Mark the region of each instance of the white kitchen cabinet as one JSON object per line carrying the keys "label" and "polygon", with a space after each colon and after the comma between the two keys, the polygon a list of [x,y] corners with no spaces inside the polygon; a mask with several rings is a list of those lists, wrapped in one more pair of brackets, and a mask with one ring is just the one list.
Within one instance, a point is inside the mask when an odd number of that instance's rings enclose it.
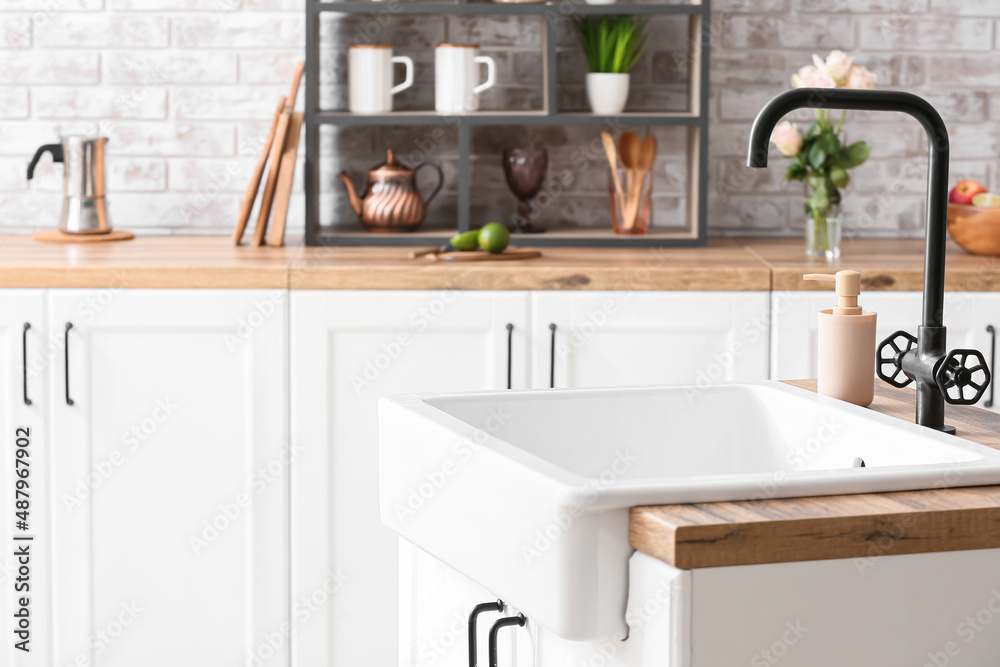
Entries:
{"label": "white kitchen cabinet", "polygon": [[[0,537],[3,547],[0,559],[0,609],[3,644],[0,648],[0,663],[14,667],[48,667],[51,663],[50,586],[51,580],[48,557],[50,550],[47,509],[47,472],[49,461],[45,423],[46,368],[58,357],[59,348],[47,342],[44,312],[44,290],[0,289],[0,439],[4,443],[0,448],[0,490]],[[27,528],[20,530],[14,523],[26,517]],[[26,564],[14,551],[27,549]],[[27,639],[27,652],[14,647]],[[19,463],[15,463],[18,449],[26,450]],[[15,513],[27,511],[27,516],[17,517]],[[27,606],[20,604],[23,597],[27,599]],[[29,633],[18,636],[15,630]],[[22,488],[14,486],[20,479]]]}
{"label": "white kitchen cabinet", "polygon": [[[629,637],[618,636],[599,642],[565,640],[528,618],[524,628],[516,626],[501,628],[497,643],[498,667],[577,667],[593,665],[607,667],[687,667],[690,654],[690,596],[692,571],[679,570],[644,553],[634,553],[629,562],[629,595],[625,616],[629,629]],[[411,613],[412,623],[401,627],[402,644],[411,652],[401,658],[400,667],[465,667],[468,663],[467,625],[469,614],[476,604],[493,600],[488,593],[463,575],[418,548],[401,541],[401,552],[430,575],[403,592],[402,605],[413,607],[417,613]],[[488,637],[491,627],[501,614],[492,610],[479,615],[477,629],[478,665],[488,665]],[[502,615],[515,617],[518,609],[507,605]]]}
{"label": "white kitchen cabinet", "polygon": [[[297,628],[292,661],[297,667],[370,665],[385,666],[399,662],[399,580],[422,577],[406,560],[401,571],[397,536],[382,525],[379,517],[377,404],[379,397],[396,393],[429,391],[444,392],[507,388],[509,363],[512,388],[525,388],[527,375],[528,297],[524,292],[402,291],[302,291],[291,294],[291,371],[292,441],[301,450],[292,465],[292,606]],[[432,502],[434,498],[417,498],[413,502]]]}
{"label": "white kitchen cabinet", "polygon": [[[815,378],[817,370],[817,343],[818,311],[835,305],[836,298],[832,292],[775,292],[771,295],[773,318],[771,341],[771,379],[790,379]],[[1000,328],[1000,293],[983,293],[945,292],[945,320],[948,349],[969,348],[981,350],[990,364],[991,337],[986,328],[989,324]],[[864,292],[860,298],[862,307],[877,312],[876,345],[896,331],[904,330],[915,336],[922,319],[922,292]],[[983,407],[990,394],[990,389],[979,405]],[[990,409],[997,410],[999,406],[993,405]]]}
{"label": "white kitchen cabinet", "polygon": [[288,468],[295,451],[287,446],[287,292],[258,290],[74,290],[49,291],[47,319],[52,335],[67,342],[68,368],[61,356],[51,361],[48,399],[52,486],[51,494],[55,664],[158,667],[250,664],[277,667],[289,664]]}
{"label": "white kitchen cabinet", "polygon": [[[529,620],[524,628],[504,628],[499,653],[501,667],[717,667],[721,665],[836,667],[850,664],[904,667],[915,665],[978,667],[991,664],[1000,649],[1000,630],[996,626],[1000,606],[999,549],[975,550],[680,570],[645,553],[635,552],[629,562],[629,595],[624,614],[629,630],[627,638],[615,637],[599,642],[568,641]],[[404,638],[413,642],[415,659],[400,664],[410,667],[465,667],[466,645],[451,638],[460,628],[458,611],[450,618],[440,611],[442,595],[471,609],[469,591],[475,584],[439,562],[438,590],[413,589],[420,603],[442,619],[437,629],[422,617],[424,632],[404,628]],[[490,613],[482,615],[478,636],[483,647],[490,626],[500,615]],[[415,549],[415,559],[433,558]],[[486,664],[482,648],[479,663]]]}
{"label": "white kitchen cabinet", "polygon": [[[550,387],[554,362],[554,387],[584,387],[647,384],[672,384],[687,383],[702,386],[729,380],[756,380],[768,378],[769,292],[585,292],[537,292],[532,295],[533,386]],[[553,352],[551,324],[556,326]]]}

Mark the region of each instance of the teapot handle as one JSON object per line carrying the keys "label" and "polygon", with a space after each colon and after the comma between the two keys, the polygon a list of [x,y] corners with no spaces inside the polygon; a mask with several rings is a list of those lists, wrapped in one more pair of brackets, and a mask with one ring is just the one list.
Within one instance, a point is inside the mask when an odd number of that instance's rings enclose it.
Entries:
{"label": "teapot handle", "polygon": [[438,165],[428,162],[424,162],[414,169],[414,181],[415,181],[417,172],[424,167],[431,166],[437,171],[439,178],[438,184],[431,193],[430,195],[425,198],[425,203],[429,204],[434,197],[439,193],[443,186],[443,171]]}

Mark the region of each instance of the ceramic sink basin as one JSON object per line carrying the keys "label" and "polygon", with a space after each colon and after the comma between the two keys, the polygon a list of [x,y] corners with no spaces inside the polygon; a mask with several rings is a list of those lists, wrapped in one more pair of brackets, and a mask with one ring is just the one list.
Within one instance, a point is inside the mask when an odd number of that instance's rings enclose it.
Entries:
{"label": "ceramic sink basin", "polygon": [[1000,451],[773,381],[704,387],[651,387],[405,395],[383,399],[380,404],[380,498],[383,523],[559,635],[573,640],[596,640],[624,635],[628,556],[628,509],[633,506],[905,490],[1000,483]]}

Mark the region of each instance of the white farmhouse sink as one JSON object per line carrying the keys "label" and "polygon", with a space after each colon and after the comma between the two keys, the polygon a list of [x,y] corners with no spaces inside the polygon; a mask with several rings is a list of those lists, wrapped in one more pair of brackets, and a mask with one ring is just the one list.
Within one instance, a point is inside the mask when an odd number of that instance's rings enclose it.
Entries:
{"label": "white farmhouse sink", "polygon": [[627,591],[628,511],[631,506],[904,490],[1000,483],[999,451],[774,381],[706,387],[651,387],[404,395],[380,401],[380,498],[383,523],[565,639],[597,640],[627,633],[624,615]]}

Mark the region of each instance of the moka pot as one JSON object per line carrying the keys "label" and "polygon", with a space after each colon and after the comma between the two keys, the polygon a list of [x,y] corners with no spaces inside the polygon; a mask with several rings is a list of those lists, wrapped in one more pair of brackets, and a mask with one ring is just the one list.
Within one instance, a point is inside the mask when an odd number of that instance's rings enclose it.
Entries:
{"label": "moka pot", "polygon": [[51,152],[54,162],[64,163],[64,197],[60,221],[60,230],[69,234],[103,234],[111,231],[105,199],[104,158],[107,138],[75,135],[60,136],[61,143],[44,145],[37,150],[28,167],[27,178],[32,180],[36,165],[44,152]]}

